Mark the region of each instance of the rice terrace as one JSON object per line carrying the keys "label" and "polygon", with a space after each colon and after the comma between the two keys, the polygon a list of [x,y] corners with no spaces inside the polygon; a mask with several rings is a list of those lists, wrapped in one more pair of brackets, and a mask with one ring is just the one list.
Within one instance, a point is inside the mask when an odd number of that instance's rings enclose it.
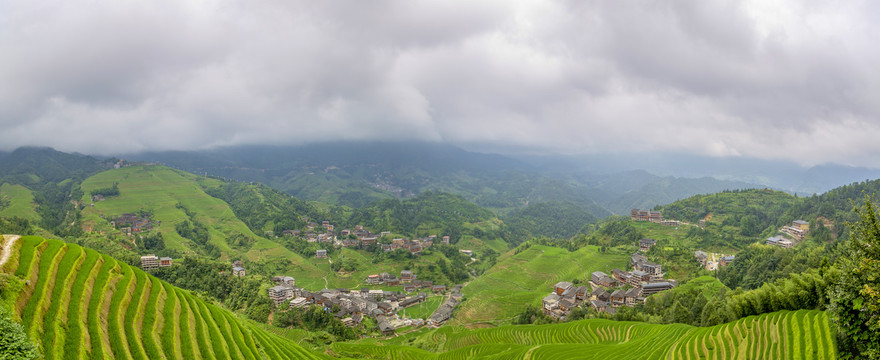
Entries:
{"label": "rice terrace", "polygon": [[759,359],[880,360],[880,1],[743,0],[739,1],[398,0],[384,1],[105,0],[0,1],[0,360],[79,359],[171,360],[378,359],[734,360]]}

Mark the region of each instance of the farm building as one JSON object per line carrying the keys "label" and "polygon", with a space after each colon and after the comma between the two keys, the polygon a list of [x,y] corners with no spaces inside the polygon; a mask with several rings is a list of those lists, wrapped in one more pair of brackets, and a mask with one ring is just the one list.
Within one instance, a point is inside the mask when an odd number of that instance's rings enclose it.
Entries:
{"label": "farm building", "polygon": [[146,271],[156,269],[159,267],[159,258],[155,255],[148,255],[144,256],[141,256],[141,268]]}
{"label": "farm building", "polygon": [[653,246],[657,243],[654,239],[647,238],[646,238],[639,240],[639,247],[641,251],[647,251]]}
{"label": "farm building", "polygon": [[233,276],[240,277],[244,277],[246,274],[245,268],[236,266],[237,267],[233,267],[232,272],[233,272]]}
{"label": "farm building", "polygon": [[774,236],[766,239],[766,244],[769,245],[778,246],[784,248],[791,248],[793,245],[792,241],[787,239],[783,237]]}
{"label": "farm building", "polygon": [[168,257],[161,257],[159,260],[159,262],[158,266],[161,267],[168,267],[172,266],[173,262],[172,258]]}

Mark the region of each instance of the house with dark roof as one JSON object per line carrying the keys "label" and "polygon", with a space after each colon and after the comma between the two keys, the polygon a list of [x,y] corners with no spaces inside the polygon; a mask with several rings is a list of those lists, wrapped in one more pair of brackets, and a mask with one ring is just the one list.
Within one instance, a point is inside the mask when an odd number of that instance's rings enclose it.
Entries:
{"label": "house with dark roof", "polygon": [[647,238],[646,238],[639,240],[639,247],[641,251],[647,251],[653,246],[657,243],[654,239]]}
{"label": "house with dark roof", "polygon": [[573,285],[572,283],[562,281],[564,282],[558,282],[554,287],[555,291],[557,295],[562,295],[565,291],[570,289]]}
{"label": "house with dark roof", "polygon": [[642,285],[642,295],[647,296],[654,294],[658,292],[668,290],[673,288],[675,286],[671,282],[664,281],[660,282],[647,283]]}

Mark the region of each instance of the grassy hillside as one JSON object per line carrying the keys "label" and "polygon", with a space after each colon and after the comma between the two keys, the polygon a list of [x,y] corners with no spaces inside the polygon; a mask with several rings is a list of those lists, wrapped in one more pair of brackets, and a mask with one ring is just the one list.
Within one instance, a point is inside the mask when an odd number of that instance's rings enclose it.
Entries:
{"label": "grassy hillside", "polygon": [[2,249],[13,253],[10,259],[0,270],[0,274],[8,280],[0,291],[1,306],[12,307],[28,334],[39,346],[46,359],[78,359],[101,358],[130,359],[309,359],[326,358],[302,348],[292,341],[268,332],[216,306],[204,302],[189,292],[175,288],[137,269],[92,250],[55,240],[47,240],[37,237],[24,237],[11,249]]}
{"label": "grassy hillside", "polygon": [[[710,359],[836,359],[834,338],[827,315],[820,311],[781,311],[773,313],[745,318],[734,322],[712,327],[701,328],[678,324],[661,325],[593,319],[560,324],[533,326],[504,326],[490,329],[470,330],[448,327],[423,333],[413,337],[404,337],[381,342],[366,342],[362,344],[336,343],[331,348],[338,354],[351,357],[366,356],[373,358],[416,359],[521,359],[525,358],[554,359],[594,358],[599,359]],[[421,344],[432,351],[400,345],[410,343]]]}
{"label": "grassy hillside", "polygon": [[82,183],[83,201],[89,203],[90,191],[111,187],[114,183],[118,184],[119,194],[95,203],[94,207],[88,206],[82,210],[82,222],[84,227],[93,229],[92,237],[104,237],[115,234],[115,238],[128,243],[132,241],[110,226],[109,220],[124,213],[134,213],[142,210],[152,213],[153,223],[162,222],[152,231],[162,233],[166,247],[180,254],[204,254],[204,247],[192,240],[184,238],[176,231],[175,226],[183,221],[199,222],[209,229],[209,243],[219,249],[222,255],[220,259],[241,258],[252,261],[265,260],[278,260],[282,262],[279,270],[291,272],[291,276],[314,278],[321,278],[324,274],[304,258],[271,240],[255,234],[247,225],[237,218],[227,203],[204,192],[203,187],[219,186],[223,184],[220,180],[202,178],[188,173],[160,166],[135,166],[105,171],[88,178]]}
{"label": "grassy hillside", "polygon": [[462,292],[467,299],[456,312],[454,323],[476,326],[482,323],[498,324],[508,321],[517,313],[523,310],[529,304],[539,305],[541,299],[549,293],[556,282],[589,279],[591,272],[599,270],[609,272],[615,267],[623,268],[629,263],[629,255],[621,253],[612,253],[600,254],[596,246],[587,246],[573,252],[560,248],[540,245],[535,245],[517,254],[511,252],[499,258],[497,264],[463,288]]}
{"label": "grassy hillside", "polygon": [[20,217],[33,222],[39,222],[40,218],[36,211],[36,205],[34,201],[34,196],[32,192],[24,186],[4,183],[0,185],[0,217]]}

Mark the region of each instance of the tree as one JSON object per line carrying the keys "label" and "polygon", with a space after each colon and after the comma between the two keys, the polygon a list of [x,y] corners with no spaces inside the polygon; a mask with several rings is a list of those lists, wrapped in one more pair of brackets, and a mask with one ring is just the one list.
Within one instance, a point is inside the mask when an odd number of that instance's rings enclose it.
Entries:
{"label": "tree", "polygon": [[880,224],[878,216],[870,199],[866,199],[864,206],[855,209],[860,221],[851,224],[850,238],[847,242],[845,252],[838,260],[835,275],[829,290],[830,303],[828,309],[839,329],[838,342],[839,351],[843,358],[864,359],[880,359],[880,274]]}
{"label": "tree", "polygon": [[36,346],[30,342],[22,326],[13,320],[6,309],[0,306],[0,359],[11,359],[20,360],[39,359],[40,355]]}

